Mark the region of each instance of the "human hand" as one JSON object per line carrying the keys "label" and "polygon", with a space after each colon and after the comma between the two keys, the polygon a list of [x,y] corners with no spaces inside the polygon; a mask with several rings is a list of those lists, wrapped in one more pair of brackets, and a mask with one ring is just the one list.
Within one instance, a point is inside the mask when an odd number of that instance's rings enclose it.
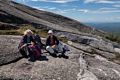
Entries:
{"label": "human hand", "polygon": [[57,45],[53,45],[52,48],[55,48],[56,46]]}

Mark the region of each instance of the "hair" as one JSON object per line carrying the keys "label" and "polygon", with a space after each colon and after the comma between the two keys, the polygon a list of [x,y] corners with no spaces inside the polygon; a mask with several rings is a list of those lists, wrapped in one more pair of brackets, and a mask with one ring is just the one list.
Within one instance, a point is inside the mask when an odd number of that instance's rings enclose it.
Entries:
{"label": "hair", "polygon": [[24,35],[28,35],[26,34],[29,33],[33,34],[33,32],[29,29],[25,31],[24,34]]}

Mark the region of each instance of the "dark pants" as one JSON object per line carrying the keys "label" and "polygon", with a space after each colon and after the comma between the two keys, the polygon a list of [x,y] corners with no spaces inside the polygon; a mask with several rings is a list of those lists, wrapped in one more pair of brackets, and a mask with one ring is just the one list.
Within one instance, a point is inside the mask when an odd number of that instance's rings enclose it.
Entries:
{"label": "dark pants", "polygon": [[29,55],[31,55],[31,53],[28,47],[28,45],[27,45],[23,47],[19,50],[22,56],[26,58],[28,58]]}

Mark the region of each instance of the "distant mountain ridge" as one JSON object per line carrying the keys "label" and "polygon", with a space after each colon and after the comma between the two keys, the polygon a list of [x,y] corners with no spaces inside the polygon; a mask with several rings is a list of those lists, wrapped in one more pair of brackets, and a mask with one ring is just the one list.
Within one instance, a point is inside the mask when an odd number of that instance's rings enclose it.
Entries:
{"label": "distant mountain ridge", "polygon": [[95,27],[96,28],[106,31],[112,33],[120,34],[120,22],[112,22],[110,23],[86,23],[86,25]]}

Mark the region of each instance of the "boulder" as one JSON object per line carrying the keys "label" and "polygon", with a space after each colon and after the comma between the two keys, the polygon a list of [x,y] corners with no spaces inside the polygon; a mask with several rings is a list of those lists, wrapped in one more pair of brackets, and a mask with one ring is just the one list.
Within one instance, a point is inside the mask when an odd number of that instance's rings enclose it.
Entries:
{"label": "boulder", "polygon": [[77,80],[98,80],[98,79],[92,72],[88,71],[88,67],[87,62],[83,59],[83,55],[82,52],[79,58],[80,70],[80,71],[77,76],[78,76]]}
{"label": "boulder", "polygon": [[102,57],[98,55],[93,56],[95,57],[92,56],[92,57],[88,55],[84,57],[84,58],[88,64],[88,70],[94,74],[96,77],[97,75],[98,80],[119,80],[120,78],[120,65],[117,64],[113,62],[109,61]]}
{"label": "boulder", "polygon": [[[21,36],[0,36],[0,43],[4,46],[0,46],[1,55],[1,59],[0,60],[1,64],[4,64],[0,66],[0,80],[9,80],[7,79],[14,80],[75,80],[77,79],[77,75],[79,72],[79,66],[78,61],[79,55],[77,54],[81,53],[77,51],[80,51],[75,49],[76,48],[71,48],[70,46],[70,50],[72,50],[71,54],[69,54],[69,59],[59,58],[55,58],[51,56],[47,53],[42,54],[42,57],[41,55],[40,60],[38,60],[35,62],[31,62],[26,59],[22,58],[17,61],[12,62],[10,61],[15,60],[21,57],[21,56],[18,52],[18,44],[20,40]],[[8,64],[5,64],[6,62]]]}
{"label": "boulder", "polygon": [[102,50],[98,48],[92,46],[81,44],[76,43],[72,42],[72,46],[78,49],[88,53],[91,54],[98,54],[106,58],[107,59],[111,59],[116,58],[116,53],[114,51],[113,53],[109,51],[105,50]]}
{"label": "boulder", "polygon": [[[70,46],[64,43],[62,44],[68,46],[70,50],[69,52],[66,52],[69,57],[69,59],[67,59],[60,57],[53,57],[48,54],[50,53],[43,53],[40,58],[40,59],[34,62],[31,62],[27,59],[23,58],[22,59],[20,54],[18,51],[18,45],[21,38],[21,36],[2,35],[0,37],[0,44],[3,46],[0,46],[0,55],[1,59],[0,60],[1,64],[0,69],[0,80],[119,80],[120,78],[120,65],[118,64],[114,61],[111,60],[114,58],[116,58],[116,54],[109,51],[109,52],[93,47],[88,44],[84,44],[76,43],[72,42],[72,43]],[[41,39],[44,41],[45,43],[45,39]]]}
{"label": "boulder", "polygon": [[112,43],[107,42],[102,40],[94,40],[94,39],[90,41],[89,45],[95,48],[108,52],[115,52],[113,47]]}
{"label": "boulder", "polygon": [[120,55],[120,48],[114,48],[115,52],[119,53]]}
{"label": "boulder", "polygon": [[20,38],[22,37],[18,36],[13,36],[7,35],[9,36],[0,36],[0,65],[6,64],[19,59],[21,58],[21,54],[20,54],[18,49],[18,45],[20,41]]}
{"label": "boulder", "polygon": [[[76,42],[81,44],[85,44],[95,48],[99,49],[103,51],[110,52],[116,52],[114,51],[114,47],[113,43],[107,40],[103,40],[102,37],[91,35],[93,36],[87,35],[81,34],[81,35],[64,32],[60,32],[62,33],[56,33],[57,36],[63,36],[64,34],[64,37],[71,41]],[[71,36],[72,36],[72,37],[71,38]]]}

